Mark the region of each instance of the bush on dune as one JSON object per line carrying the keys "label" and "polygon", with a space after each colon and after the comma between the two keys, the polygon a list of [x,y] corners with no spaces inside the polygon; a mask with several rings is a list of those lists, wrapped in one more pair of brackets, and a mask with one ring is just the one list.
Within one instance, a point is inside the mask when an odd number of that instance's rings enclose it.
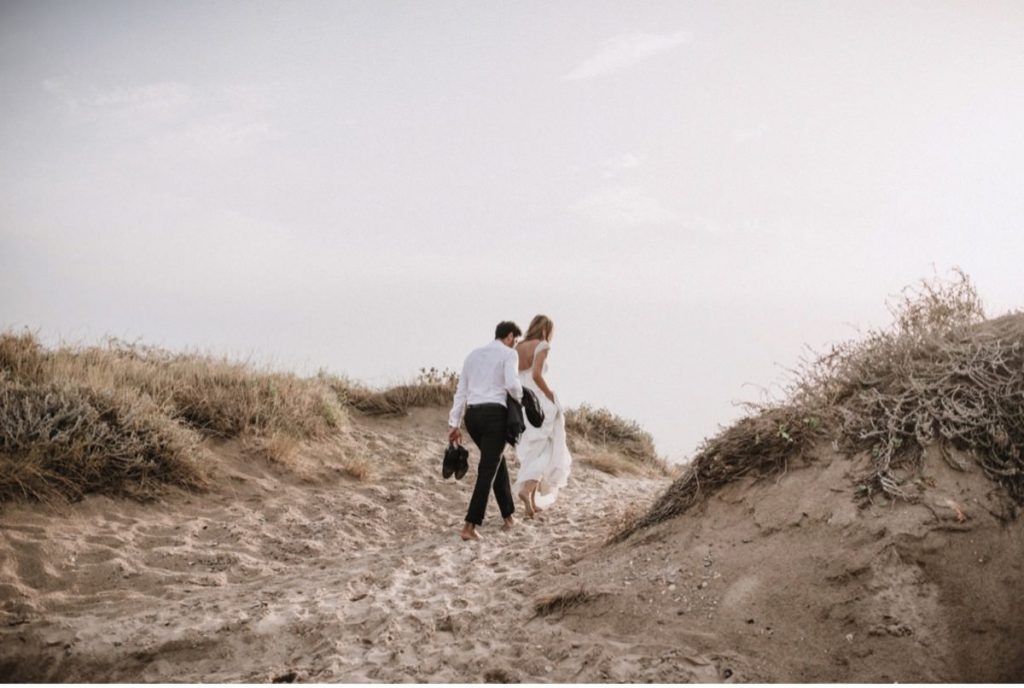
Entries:
{"label": "bush on dune", "polygon": [[871,457],[872,470],[859,483],[859,497],[869,499],[878,494],[900,499],[915,499],[906,489],[906,475],[918,468],[925,448],[934,444],[954,469],[966,468],[956,454],[965,452],[973,455],[989,478],[1003,486],[1016,501],[1024,503],[1024,458],[1019,447],[1024,446],[1024,314],[1014,314],[986,322],[978,295],[967,276],[958,270],[951,281],[923,281],[918,287],[906,289],[892,309],[895,324],[888,330],[870,332],[864,339],[845,343],[800,366],[785,402],[753,407],[753,413],[704,443],[684,473],[639,521],[619,535],[623,538],[636,530],[677,516],[742,475],[771,476],[785,471],[790,461],[801,458],[820,440],[830,438],[848,455],[864,452]]}
{"label": "bush on dune", "polygon": [[327,387],[291,374],[264,371],[247,364],[191,353],[172,353],[156,348],[129,344],[110,339],[105,346],[76,350],[64,348],[47,355],[50,379],[76,381],[96,388],[133,389],[148,395],[172,417],[208,436],[235,437],[247,432],[281,431],[296,436],[320,436],[337,426],[344,413]]}
{"label": "bush on dune", "polygon": [[58,495],[74,498],[86,492],[118,493],[142,498],[152,496],[164,484],[196,489],[206,483],[206,468],[199,445],[200,438],[252,436],[265,440],[274,453],[291,438],[320,437],[341,425],[345,411],[331,390],[321,382],[284,374],[257,370],[250,366],[195,354],[181,354],[109,340],[105,346],[48,351],[30,334],[0,334],[0,500],[20,496],[39,498]]}
{"label": "bush on dune", "polygon": [[625,419],[604,408],[595,408],[583,403],[579,408],[566,410],[566,431],[575,447],[582,441],[613,450],[616,454],[598,453],[585,462],[600,470],[615,475],[626,473],[649,472],[660,475],[667,475],[667,465],[664,459],[658,456],[652,436],[633,421]]}
{"label": "bush on dune", "polygon": [[205,484],[206,473],[197,456],[198,436],[160,413],[151,400],[129,392],[103,392],[77,385],[48,383],[29,386],[5,380],[0,389],[0,502],[18,497],[47,500],[55,496],[76,498],[87,492],[122,494],[142,499],[153,497],[166,483],[196,489]]}
{"label": "bush on dune", "polygon": [[364,414],[374,416],[391,416],[404,415],[412,408],[444,406],[452,403],[458,380],[457,374],[448,370],[440,371],[435,368],[421,369],[418,376],[412,383],[402,384],[385,389],[379,390],[342,378],[321,376],[344,404],[353,408]]}

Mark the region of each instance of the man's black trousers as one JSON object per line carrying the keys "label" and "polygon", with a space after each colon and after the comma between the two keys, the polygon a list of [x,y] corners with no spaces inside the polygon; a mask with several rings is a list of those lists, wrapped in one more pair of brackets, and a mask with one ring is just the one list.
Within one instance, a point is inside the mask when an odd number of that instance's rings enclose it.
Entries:
{"label": "man's black trousers", "polygon": [[512,515],[515,509],[506,461],[502,455],[506,442],[508,413],[506,407],[500,404],[482,404],[469,407],[466,412],[465,423],[468,432],[480,451],[481,455],[476,481],[466,518],[467,522],[480,526],[483,522],[490,491],[493,490],[502,517],[506,518]]}

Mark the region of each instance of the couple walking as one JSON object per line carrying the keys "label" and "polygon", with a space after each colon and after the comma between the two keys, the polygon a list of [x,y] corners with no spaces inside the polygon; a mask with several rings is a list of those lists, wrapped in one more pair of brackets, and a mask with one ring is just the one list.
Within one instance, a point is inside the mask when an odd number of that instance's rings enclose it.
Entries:
{"label": "couple walking", "polygon": [[[476,528],[482,524],[490,492],[493,490],[506,530],[514,525],[514,490],[518,494],[528,519],[554,502],[559,489],[566,484],[572,460],[566,444],[564,411],[544,378],[554,323],[545,315],[537,315],[532,320],[525,336],[520,343],[521,331],[514,322],[506,321],[497,324],[494,341],[469,353],[462,369],[449,418],[448,441],[459,442],[462,436],[460,428],[464,416],[467,431],[481,453],[476,481],[461,536],[465,540],[480,539]],[[507,462],[503,454],[507,438],[507,394],[521,403],[524,386],[535,393],[544,412],[544,421],[538,429],[528,423],[516,447],[520,468],[515,484],[511,486]]]}

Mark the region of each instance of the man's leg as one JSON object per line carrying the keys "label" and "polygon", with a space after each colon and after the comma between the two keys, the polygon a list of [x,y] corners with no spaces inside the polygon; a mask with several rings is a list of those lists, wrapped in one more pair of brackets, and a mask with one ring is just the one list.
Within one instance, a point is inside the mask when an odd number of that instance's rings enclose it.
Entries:
{"label": "man's leg", "polygon": [[493,489],[502,517],[505,519],[509,518],[515,511],[514,500],[512,495],[509,472],[507,466],[507,459],[502,455],[497,469],[493,485]]}
{"label": "man's leg", "polygon": [[[507,413],[501,406],[496,407],[474,408],[468,410],[466,416],[466,427],[471,437],[480,450],[481,456],[476,480],[465,522],[480,526],[483,521],[489,496],[495,481],[505,444],[505,429]],[[507,483],[507,469],[505,476]]]}

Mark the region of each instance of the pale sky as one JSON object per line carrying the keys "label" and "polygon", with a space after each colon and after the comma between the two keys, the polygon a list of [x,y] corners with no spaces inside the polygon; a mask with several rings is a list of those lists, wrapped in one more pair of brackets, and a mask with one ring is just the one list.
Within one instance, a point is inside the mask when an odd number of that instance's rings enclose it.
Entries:
{"label": "pale sky", "polygon": [[9,2],[0,10],[0,328],[30,327],[49,341],[95,342],[106,335],[251,358],[305,374],[322,368],[378,385],[403,381],[425,366],[458,369],[468,350],[491,339],[496,322],[544,313],[556,320],[549,382],[568,406],[587,402],[639,421],[673,461],[690,457],[700,440],[742,414],[735,403],[777,388],[802,353],[888,323],[885,300],[908,284],[959,265],[973,278],[991,316],[1024,306],[1024,2],[392,2]]}

